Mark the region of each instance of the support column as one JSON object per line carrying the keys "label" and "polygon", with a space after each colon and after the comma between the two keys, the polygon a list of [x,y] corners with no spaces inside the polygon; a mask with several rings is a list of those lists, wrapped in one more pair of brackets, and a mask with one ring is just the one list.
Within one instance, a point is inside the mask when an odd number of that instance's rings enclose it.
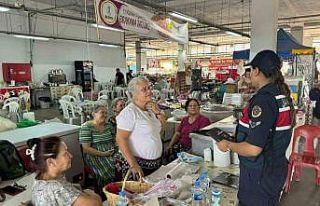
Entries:
{"label": "support column", "polygon": [[187,60],[187,44],[178,44],[178,71],[185,71],[185,63]]}
{"label": "support column", "polygon": [[304,36],[303,39],[303,45],[306,46],[312,47],[313,41],[311,36]]}
{"label": "support column", "polygon": [[298,43],[303,44],[303,26],[295,26],[291,27],[291,32],[292,36],[296,39]]}
{"label": "support column", "polygon": [[141,70],[141,43],[140,41],[136,41],[135,43],[136,55],[136,71],[138,74]]}
{"label": "support column", "polygon": [[250,59],[252,59],[258,52],[262,50],[269,49],[276,51],[277,38],[277,34],[278,14],[279,0],[253,0],[251,10],[251,31],[250,54]]}
{"label": "support column", "polygon": [[145,51],[141,51],[141,68],[144,68],[144,71],[148,70],[147,69],[147,52]]}

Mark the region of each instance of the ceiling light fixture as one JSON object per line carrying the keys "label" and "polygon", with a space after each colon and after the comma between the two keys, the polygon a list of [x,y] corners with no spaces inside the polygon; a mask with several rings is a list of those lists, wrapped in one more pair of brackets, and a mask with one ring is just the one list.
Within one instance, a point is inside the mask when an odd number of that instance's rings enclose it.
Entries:
{"label": "ceiling light fixture", "polygon": [[91,24],[92,27],[95,27],[108,30],[120,32],[124,32],[124,30],[111,27],[107,26],[100,25],[96,24]]}
{"label": "ceiling light fixture", "polygon": [[170,15],[179,19],[184,20],[188,22],[196,24],[197,22],[198,24],[198,20],[195,18],[179,13],[174,11],[175,12],[169,12],[169,16]]}
{"label": "ceiling light fixture", "polygon": [[121,46],[110,44],[97,44],[102,47],[116,48],[120,47]]}
{"label": "ceiling light fixture", "polygon": [[225,31],[225,33],[229,35],[241,37],[243,35],[230,31]]}
{"label": "ceiling light fixture", "polygon": [[37,36],[27,35],[13,35],[18,38],[30,39],[37,40],[47,41],[51,38]]}
{"label": "ceiling light fixture", "polygon": [[0,6],[0,12],[6,12],[10,10],[10,8],[6,7]]}

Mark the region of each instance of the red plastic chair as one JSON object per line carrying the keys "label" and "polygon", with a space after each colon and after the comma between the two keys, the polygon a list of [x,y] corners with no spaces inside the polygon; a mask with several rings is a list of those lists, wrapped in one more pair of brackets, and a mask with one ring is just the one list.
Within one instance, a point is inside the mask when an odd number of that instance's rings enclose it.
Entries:
{"label": "red plastic chair", "polygon": [[[320,186],[320,156],[317,155],[315,151],[316,143],[320,144],[320,127],[313,125],[304,125],[297,127],[294,131],[293,143],[292,150],[289,160],[288,175],[286,181],[285,188],[285,192],[288,192],[290,189],[293,169],[295,172],[295,180],[300,182],[301,178],[301,168],[303,167],[314,168],[316,171],[316,175],[315,179],[316,185]],[[305,139],[303,152],[298,153],[298,149],[300,137]]]}

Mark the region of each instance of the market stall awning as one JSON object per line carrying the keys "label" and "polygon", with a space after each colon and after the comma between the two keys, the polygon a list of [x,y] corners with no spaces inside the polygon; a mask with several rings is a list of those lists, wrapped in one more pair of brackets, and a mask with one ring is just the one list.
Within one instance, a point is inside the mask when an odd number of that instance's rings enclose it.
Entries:
{"label": "market stall awning", "polygon": [[[308,54],[313,54],[314,52],[314,48],[305,46],[301,44],[289,33],[280,28],[277,33],[277,54],[281,57],[285,59],[289,59],[292,58],[293,54],[295,55]],[[310,53],[310,51],[313,51],[313,53]]]}
{"label": "market stall awning", "polygon": [[[311,47],[308,47],[301,44],[289,33],[280,28],[277,33],[277,53],[281,58],[286,59],[290,59],[295,55],[311,55],[315,53],[315,49]],[[233,53],[233,59],[241,59],[248,60],[250,55],[250,51],[248,48],[247,50],[235,51]]]}

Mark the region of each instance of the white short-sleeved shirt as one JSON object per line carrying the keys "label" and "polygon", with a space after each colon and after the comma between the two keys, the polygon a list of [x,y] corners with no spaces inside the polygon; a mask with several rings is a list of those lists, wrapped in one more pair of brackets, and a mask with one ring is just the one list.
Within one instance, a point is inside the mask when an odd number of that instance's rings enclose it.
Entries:
{"label": "white short-sleeved shirt", "polygon": [[129,138],[129,146],[130,150],[134,156],[149,160],[152,160],[160,158],[162,153],[162,143],[160,135],[161,129],[161,125],[160,121],[156,118],[155,114],[150,111],[144,111],[142,110],[134,104],[130,103],[129,105],[122,110],[120,114],[116,117],[117,123],[117,128],[127,131],[131,132]]}

